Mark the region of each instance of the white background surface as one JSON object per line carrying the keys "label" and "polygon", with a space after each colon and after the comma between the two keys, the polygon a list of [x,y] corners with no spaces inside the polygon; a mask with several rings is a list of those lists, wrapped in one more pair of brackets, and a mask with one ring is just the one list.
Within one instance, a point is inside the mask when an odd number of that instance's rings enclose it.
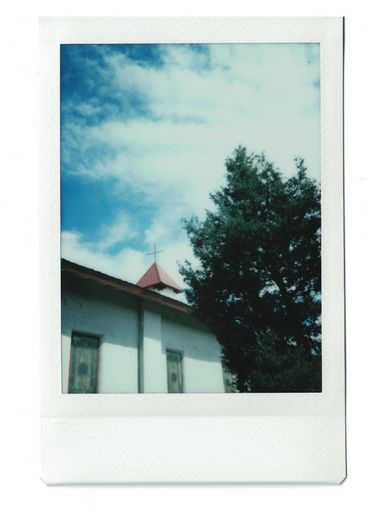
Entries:
{"label": "white background surface", "polygon": [[[91,18],[82,17],[66,18],[42,18],[40,63],[41,95],[40,137],[41,141],[40,162],[41,191],[40,202],[41,330],[42,412],[42,479],[48,484],[122,482],[321,482],[340,483],[345,477],[344,410],[344,346],[342,161],[342,18],[218,18],[129,18],[125,17]],[[192,40],[206,42],[319,42],[321,55],[321,83],[322,255],[323,391],[318,394],[191,394],[163,396],[151,394],[112,394],[65,397],[60,392],[60,274],[58,245],[60,237],[59,172],[59,108],[59,61],[60,43],[148,42],[185,42]]]}
{"label": "white background surface", "polygon": [[[88,11],[79,8],[75,2],[63,2],[63,10],[52,9],[45,1],[32,6],[18,5],[1,15],[1,95],[2,152],[0,209],[2,245],[1,249],[2,287],[1,296],[3,357],[1,365],[2,409],[1,455],[3,467],[0,501],[7,507],[29,506],[31,502],[38,507],[100,507],[105,505],[109,507],[159,505],[163,507],[211,506],[218,507],[250,506],[265,507],[303,507],[330,505],[336,508],[363,506],[366,493],[367,422],[365,417],[367,405],[366,398],[368,345],[365,323],[366,310],[367,262],[368,173],[366,160],[367,112],[366,18],[362,9],[349,8],[346,2],[335,2],[335,9],[322,8],[321,2],[308,1],[308,9],[298,12],[292,2],[257,2],[257,8],[231,9],[231,2],[226,2],[226,10],[212,6],[211,10],[192,8],[188,1],[182,11],[174,11],[164,5],[159,10],[157,1],[141,10],[110,8],[102,11],[89,2]],[[37,218],[37,106],[36,99],[37,15],[158,15],[326,15],[346,15],[346,169],[347,284],[348,454],[348,479],[340,486],[164,486],[137,486],[61,487],[47,488],[39,479],[39,388],[37,368],[39,361]]]}

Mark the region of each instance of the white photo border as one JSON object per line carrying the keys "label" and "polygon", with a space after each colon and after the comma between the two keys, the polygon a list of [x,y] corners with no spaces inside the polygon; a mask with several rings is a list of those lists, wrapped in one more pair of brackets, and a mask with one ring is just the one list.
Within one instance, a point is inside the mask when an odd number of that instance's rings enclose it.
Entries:
{"label": "white photo border", "polygon": [[[40,172],[41,286],[42,478],[48,484],[146,482],[312,482],[341,483],[346,475],[345,446],[344,232],[343,167],[343,18],[317,18],[103,18],[40,18]],[[232,394],[187,394],[173,395],[140,394],[68,395],[61,392],[60,232],[60,44],[87,43],[320,43],[321,70],[321,171],[322,207],[322,393]]]}

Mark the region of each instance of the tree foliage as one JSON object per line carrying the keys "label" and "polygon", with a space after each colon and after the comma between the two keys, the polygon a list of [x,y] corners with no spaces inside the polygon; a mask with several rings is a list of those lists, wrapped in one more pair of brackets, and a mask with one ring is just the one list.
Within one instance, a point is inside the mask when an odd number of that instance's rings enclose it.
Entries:
{"label": "tree foliage", "polygon": [[244,147],[237,147],[232,158],[226,159],[226,185],[211,195],[215,210],[207,211],[203,222],[196,217],[183,221],[199,266],[194,268],[187,260],[180,270],[188,287],[185,294],[196,315],[206,323],[222,345],[223,360],[230,371],[234,373],[238,391],[267,392],[305,392],[321,390],[321,325],[320,188],[316,181],[309,178],[302,159],[296,159],[296,175],[284,181],[278,170],[262,155],[248,154]]}

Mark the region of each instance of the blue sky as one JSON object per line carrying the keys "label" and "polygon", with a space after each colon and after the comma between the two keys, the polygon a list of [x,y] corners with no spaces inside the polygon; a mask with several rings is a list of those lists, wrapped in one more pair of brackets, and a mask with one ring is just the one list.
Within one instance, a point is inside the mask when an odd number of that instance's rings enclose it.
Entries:
{"label": "blue sky", "polygon": [[288,44],[136,45],[61,45],[61,168],[62,256],[68,259],[135,283],[152,262],[152,257],[146,256],[155,243],[164,251],[159,257],[159,263],[181,284],[176,264],[186,259],[194,260],[181,220],[194,214],[202,217],[206,208],[211,208],[209,194],[223,185],[225,160],[239,143],[256,152],[264,151],[286,177],[294,172],[293,157],[303,156],[311,176],[320,179],[319,45],[315,44]]}

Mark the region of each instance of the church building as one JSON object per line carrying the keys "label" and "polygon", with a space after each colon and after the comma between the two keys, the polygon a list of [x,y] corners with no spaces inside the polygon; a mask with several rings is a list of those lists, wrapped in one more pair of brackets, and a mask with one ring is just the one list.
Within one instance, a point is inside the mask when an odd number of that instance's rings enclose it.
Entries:
{"label": "church building", "polygon": [[62,341],[62,389],[64,393],[212,393],[231,392],[231,379],[222,366],[220,346],[215,336],[192,314],[190,306],[177,300],[177,295],[181,290],[176,283],[156,261],[139,280],[136,285],[63,259],[61,265],[62,292],[61,297]]}

